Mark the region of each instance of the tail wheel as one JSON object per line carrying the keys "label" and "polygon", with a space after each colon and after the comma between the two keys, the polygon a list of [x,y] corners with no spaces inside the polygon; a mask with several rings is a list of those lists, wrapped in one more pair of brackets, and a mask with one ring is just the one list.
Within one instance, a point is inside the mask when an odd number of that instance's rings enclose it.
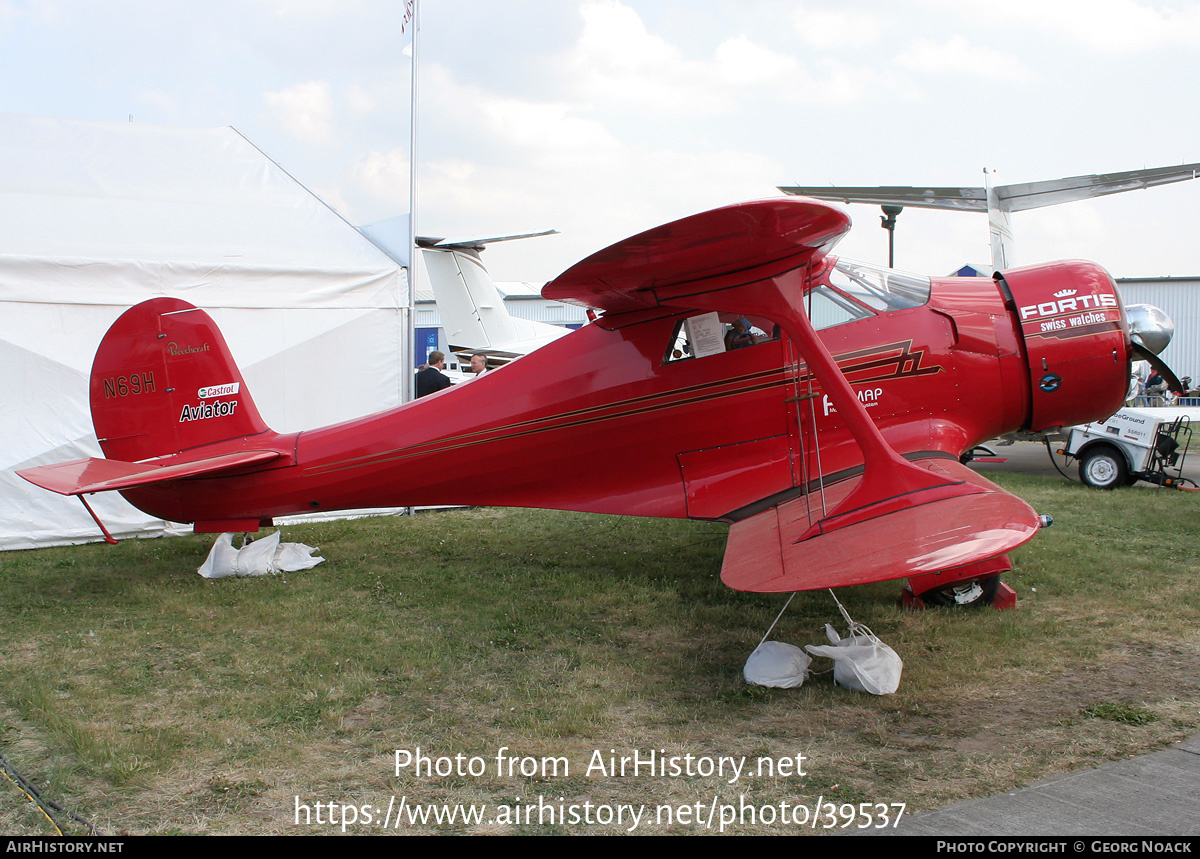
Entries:
{"label": "tail wheel", "polygon": [[928,605],[951,607],[989,606],[996,597],[1000,583],[999,574],[981,578],[962,580],[949,585],[924,592],[919,598]]}
{"label": "tail wheel", "polygon": [[1108,445],[1103,445],[1089,449],[1080,460],[1079,471],[1081,481],[1092,488],[1111,490],[1127,484],[1129,476],[1124,456],[1119,450]]}

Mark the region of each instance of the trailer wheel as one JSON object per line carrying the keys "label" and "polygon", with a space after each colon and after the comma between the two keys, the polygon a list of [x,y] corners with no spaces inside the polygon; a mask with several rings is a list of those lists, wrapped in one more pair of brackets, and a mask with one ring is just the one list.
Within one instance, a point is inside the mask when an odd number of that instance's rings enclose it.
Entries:
{"label": "trailer wheel", "polygon": [[1120,451],[1109,445],[1101,445],[1089,449],[1080,460],[1079,471],[1081,481],[1092,488],[1110,490],[1126,484],[1129,475],[1124,456]]}
{"label": "trailer wheel", "polygon": [[920,599],[928,605],[936,606],[957,607],[986,606],[992,603],[997,594],[1000,582],[1000,574],[976,579],[963,580],[950,585],[926,591],[920,595]]}

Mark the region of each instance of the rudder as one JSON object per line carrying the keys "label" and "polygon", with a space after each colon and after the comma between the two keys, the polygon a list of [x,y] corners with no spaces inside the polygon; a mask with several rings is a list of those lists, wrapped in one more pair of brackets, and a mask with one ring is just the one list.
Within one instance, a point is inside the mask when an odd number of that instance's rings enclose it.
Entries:
{"label": "rudder", "polygon": [[113,323],[101,342],[92,366],[90,385],[90,405],[95,432],[106,457],[133,463],[217,442],[258,434],[269,430],[257,410],[220,331],[207,313],[180,299],[159,297],[141,303],[127,310]]}

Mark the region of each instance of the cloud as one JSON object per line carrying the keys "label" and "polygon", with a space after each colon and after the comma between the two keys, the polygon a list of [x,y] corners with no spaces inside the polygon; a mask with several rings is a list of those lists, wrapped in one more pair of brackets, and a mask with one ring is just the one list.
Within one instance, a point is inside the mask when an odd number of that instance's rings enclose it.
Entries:
{"label": "cloud", "polygon": [[331,87],[327,81],[319,80],[297,84],[287,89],[264,93],[263,97],[270,111],[272,119],[286,132],[301,143],[322,144],[333,141],[333,101]]}
{"label": "cloud", "polygon": [[[487,263],[498,278],[546,279],[607,243],[683,215],[739,200],[774,195],[768,178],[782,173],[781,165],[758,153],[734,145],[689,151],[689,138],[676,138],[662,145],[649,145],[632,135],[623,135],[568,103],[523,99],[457,83],[446,69],[430,65],[423,70],[423,80],[435,85],[437,104],[453,104],[454,110],[429,119],[429,133],[440,145],[423,147],[420,166],[418,228],[427,234],[472,235],[553,227],[564,232],[552,242],[524,243],[510,253],[499,246],[489,251]],[[408,192],[408,154],[406,148],[372,150],[356,159],[340,184],[348,215],[354,224],[368,222],[403,211]]]}
{"label": "cloud", "polygon": [[359,14],[364,4],[359,0],[253,0],[253,4],[275,17],[282,20],[292,19],[297,20],[318,21]]}
{"label": "cloud", "polygon": [[177,115],[179,106],[177,98],[172,94],[156,89],[139,91],[136,96],[138,102],[156,111],[157,115],[173,117]]}
{"label": "cloud", "polygon": [[861,11],[838,8],[834,10],[813,8],[807,5],[794,10],[792,17],[792,22],[798,34],[809,44],[819,48],[830,49],[849,47],[860,47],[874,42],[878,39],[886,24],[884,19]]}
{"label": "cloud", "polygon": [[580,95],[591,101],[632,105],[672,106],[682,112],[708,111],[706,104],[710,101],[697,77],[710,78],[701,64],[685,60],[680,50],[661,38],[650,34],[636,11],[615,0],[590,0],[579,7],[584,23],[580,38],[570,50],[567,62]]}
{"label": "cloud", "polygon": [[494,142],[536,154],[537,160],[551,159],[558,160],[563,153],[572,161],[589,156],[595,157],[615,145],[615,138],[602,123],[578,115],[575,106],[562,103],[539,103],[511,97],[488,96],[481,97],[475,114],[482,122],[485,136]]}
{"label": "cloud", "polygon": [[794,58],[780,54],[753,42],[745,36],[741,35],[725,41],[718,46],[715,53],[715,73],[718,80],[732,86],[770,86],[782,84],[795,77],[799,71],[799,64]]}
{"label": "cloud", "polygon": [[[357,197],[364,197],[385,207],[389,206],[394,210],[389,213],[386,208],[375,209],[381,213],[377,217],[386,217],[398,211],[408,210],[410,164],[407,148],[395,148],[386,152],[370,151],[356,158],[349,167],[349,182]],[[375,216],[368,216],[365,220],[377,220]]]}
{"label": "cloud", "polygon": [[[637,11],[615,0],[589,0],[580,6],[585,25],[579,39],[571,48],[565,64],[573,80],[569,83],[583,101],[594,105],[648,109],[659,115],[715,116],[730,113],[749,98],[768,98],[774,101],[805,104],[835,104],[858,100],[883,80],[867,67],[840,62],[806,65],[793,55],[778,52],[741,34],[725,39],[708,58],[686,58],[680,49],[663,38],[649,32]],[[867,37],[871,28],[863,23],[858,33]],[[840,16],[838,20],[852,21],[855,16]],[[823,20],[832,21],[833,12]]]}
{"label": "cloud", "polygon": [[580,5],[580,13],[584,21],[584,29],[575,48],[589,55],[593,63],[604,61],[603,71],[622,73],[678,65],[681,60],[681,52],[661,37],[650,35],[637,11],[616,0],[588,0]]}
{"label": "cloud", "polygon": [[1130,0],[1007,0],[1003,3],[977,4],[951,0],[928,0],[926,5],[976,24],[986,32],[994,32],[998,29],[1019,29],[1023,34],[1040,33],[1106,53],[1131,53],[1173,45],[1200,46],[1200,6],[1190,0],[1168,0],[1152,4]]}
{"label": "cloud", "polygon": [[353,84],[348,89],[346,95],[346,104],[349,111],[353,114],[361,116],[368,116],[375,113],[379,110],[379,101],[375,93],[369,89],[357,84]]}
{"label": "cloud", "polygon": [[[454,108],[431,110],[423,114],[418,223],[421,231],[457,235],[552,227],[564,230],[561,239],[519,247],[524,278],[548,277],[607,242],[688,214],[735,201],[776,195],[773,180],[784,173],[783,165],[744,142],[746,134],[723,132],[737,123],[714,122],[713,115],[736,116],[753,99],[763,100],[773,112],[782,103],[839,103],[863,99],[881,88],[896,89],[873,70],[827,58],[807,63],[744,35],[729,35],[699,58],[689,57],[667,39],[652,34],[636,11],[615,0],[588,0],[580,5],[585,20],[578,39],[550,59],[560,73],[550,98],[523,97],[461,82],[448,67],[427,61],[422,70],[423,103]],[[358,224],[391,215],[407,194],[408,158],[406,150],[380,147],[356,159],[342,185],[350,219]],[[369,93],[347,93],[347,102],[366,107],[378,96],[373,85]],[[785,138],[790,115],[772,119],[768,133]],[[506,250],[498,247],[489,252],[489,267],[506,257]]]}
{"label": "cloud", "polygon": [[3,33],[21,16],[15,5],[7,0],[0,0],[0,33]]}
{"label": "cloud", "polygon": [[[513,252],[518,265],[510,270],[522,279],[539,280],[550,278],[571,263],[623,237],[688,214],[736,201],[773,195],[774,189],[764,178],[781,174],[782,166],[759,153],[734,148],[700,152],[673,147],[653,147],[609,139],[599,146],[575,152],[573,162],[565,149],[547,155],[545,147],[528,153],[526,162],[483,163],[479,161],[421,164],[419,224],[424,231],[472,234],[553,227],[563,232],[554,242],[524,244]],[[489,251],[488,263],[498,278],[514,277],[498,264],[510,256],[498,248]]]}
{"label": "cloud", "polygon": [[1031,79],[1030,73],[1016,56],[987,47],[971,45],[964,36],[957,35],[940,44],[928,39],[919,40],[895,58],[898,64],[911,70],[931,74],[941,74],[972,75],[994,80],[1027,81]]}

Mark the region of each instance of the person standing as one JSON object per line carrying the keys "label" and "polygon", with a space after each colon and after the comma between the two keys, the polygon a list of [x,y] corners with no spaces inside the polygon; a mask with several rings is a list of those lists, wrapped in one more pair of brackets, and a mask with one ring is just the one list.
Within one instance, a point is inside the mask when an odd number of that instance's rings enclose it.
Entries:
{"label": "person standing", "polygon": [[429,356],[429,363],[416,374],[416,399],[450,387],[452,383],[450,379],[440,371],[444,369],[445,355],[440,351],[433,351]]}

